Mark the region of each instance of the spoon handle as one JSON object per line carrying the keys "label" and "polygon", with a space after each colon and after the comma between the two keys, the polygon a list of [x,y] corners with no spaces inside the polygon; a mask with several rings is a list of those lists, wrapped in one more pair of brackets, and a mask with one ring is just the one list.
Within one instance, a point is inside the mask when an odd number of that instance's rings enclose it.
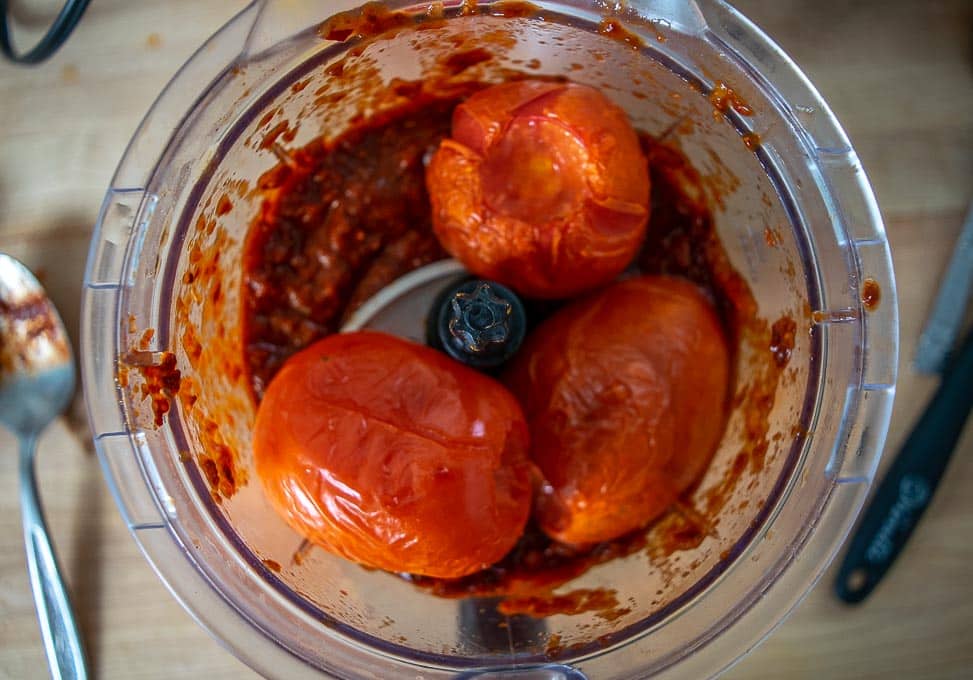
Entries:
{"label": "spoon handle", "polygon": [[28,570],[44,646],[52,677],[56,680],[85,680],[88,676],[86,660],[71,605],[62,579],[38,498],[34,466],[35,437],[23,437],[21,441],[20,462],[22,515]]}

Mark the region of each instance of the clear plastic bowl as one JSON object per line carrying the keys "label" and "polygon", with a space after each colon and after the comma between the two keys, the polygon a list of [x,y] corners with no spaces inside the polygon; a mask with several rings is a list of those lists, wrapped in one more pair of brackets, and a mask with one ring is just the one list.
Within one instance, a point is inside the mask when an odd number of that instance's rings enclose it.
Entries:
{"label": "clear plastic bowl", "polygon": [[[323,39],[315,29],[325,17],[322,3],[268,0],[253,2],[206,43],[168,85],[137,131],[113,179],[93,238],[84,285],[82,349],[83,377],[97,449],[119,507],[147,558],[185,608],[244,661],[265,675],[388,678],[504,677],[541,678],[705,677],[722,671],[761,640],[810,589],[839,547],[862,505],[880,456],[892,407],[897,361],[897,305],[888,244],[873,196],[855,153],[831,112],[798,68],[761,31],[720,0],[659,0],[610,5],[574,0],[538,3],[540,17],[465,16],[456,2],[445,6],[446,20],[432,32],[406,30],[363,47]],[[531,621],[498,619],[491,602],[438,599],[399,579],[314,551],[298,566],[289,560],[300,540],[270,509],[254,479],[229,499],[215,502],[199,464],[229,450],[246,477],[254,409],[245,382],[240,345],[240,255],[247,228],[260,203],[248,186],[278,158],[247,143],[265,113],[280,109],[275,120],[302,120],[291,146],[341,132],[355,108],[354,79],[335,84],[324,68],[345,57],[371,79],[417,79],[452,45],[445,37],[456,33],[493,40],[503,34],[507,51],[477,73],[484,79],[498,78],[502,66],[594,84],[625,108],[639,128],[657,134],[680,122],[678,143],[700,171],[723,188],[714,221],[732,261],[747,280],[767,321],[790,314],[801,330],[770,416],[771,441],[765,467],[735,489],[714,533],[695,548],[655,562],[640,553],[597,566],[564,588],[612,588],[629,612],[610,622],[590,613]],[[155,362],[167,351],[174,352],[184,380],[191,380],[199,399],[191,409],[178,400],[160,428],[126,363]],[[753,107],[753,116],[715,116],[707,95],[719,81],[727,82]],[[741,445],[742,415],[736,412],[701,490],[718,482]],[[640,48],[597,34],[598,21],[615,15],[645,43]],[[188,265],[204,256],[219,287],[195,291],[183,282]],[[860,289],[867,277],[879,283],[883,297],[877,309],[865,310]],[[314,107],[313,98],[345,88],[344,100]],[[219,216],[215,198],[230,193],[234,210]],[[740,139],[757,132],[762,143],[752,151]],[[354,2],[339,0],[327,12],[350,10]],[[776,248],[765,243],[766,228],[779,236]]]}

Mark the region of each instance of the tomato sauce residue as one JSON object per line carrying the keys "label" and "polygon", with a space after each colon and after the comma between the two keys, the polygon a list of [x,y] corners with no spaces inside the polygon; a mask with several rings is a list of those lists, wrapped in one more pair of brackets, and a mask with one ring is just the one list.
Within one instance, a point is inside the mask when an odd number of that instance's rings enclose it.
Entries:
{"label": "tomato sauce residue", "polygon": [[[230,298],[226,290],[225,257],[233,237],[221,223],[221,219],[232,211],[235,200],[250,201],[257,195],[247,180],[225,180],[203,203],[186,247],[186,265],[180,278],[174,308],[174,325],[175,341],[182,351],[178,358],[185,366],[177,389],[174,379],[170,387],[170,401],[177,398],[190,432],[200,442],[193,455],[214,502],[218,504],[231,497],[247,482],[248,468],[237,461],[235,453],[245,449],[236,433],[242,430],[236,420],[249,409],[252,398],[244,376],[239,344],[239,335],[225,306]],[[200,394],[222,393],[219,410],[213,410],[212,400],[200,399]],[[266,126],[279,110],[275,109],[259,123]],[[135,352],[140,357],[153,358],[150,354]],[[134,336],[135,324],[130,324],[130,335]]]}
{"label": "tomato sauce residue", "polygon": [[402,12],[390,11],[379,2],[368,2],[359,9],[340,13],[330,18],[319,26],[317,32],[320,37],[326,40],[341,42],[356,38],[361,39],[385,33],[389,31],[414,25],[421,19],[423,15],[415,15]]}
{"label": "tomato sauce residue", "polygon": [[207,449],[208,455],[201,457],[199,462],[213,495],[215,501],[221,502],[222,498],[229,498],[235,493],[237,484],[233,456],[231,450],[226,446],[214,442]]}
{"label": "tomato sauce residue", "polygon": [[260,120],[256,126],[258,130],[265,128],[278,113],[278,109],[273,109],[266,112]]}
{"label": "tomato sauce residue", "polygon": [[476,48],[453,53],[445,59],[444,66],[450,74],[456,75],[476,65],[493,59],[493,54],[484,48]]}
{"label": "tomato sauce residue", "polygon": [[151,343],[153,339],[155,334],[155,330],[151,328],[144,330],[140,337],[138,345],[139,349],[144,351],[148,350]]}
{"label": "tomato sauce residue", "polygon": [[878,308],[881,298],[881,288],[877,281],[871,278],[866,278],[863,283],[861,294],[861,301],[867,311],[871,312]]}
{"label": "tomato sauce residue", "polygon": [[[179,391],[181,384],[181,372],[177,365],[177,358],[174,352],[168,351],[157,353],[141,351],[126,358],[123,364],[125,378],[123,382],[128,383],[128,374],[131,369],[137,370],[143,379],[139,387],[141,397],[150,399],[155,426],[162,426],[165,417],[171,408],[171,400]],[[153,329],[147,329],[143,334],[139,344],[143,351],[154,334]]]}
{"label": "tomato sauce residue", "polygon": [[782,238],[779,232],[767,225],[764,230],[764,239],[767,246],[774,248],[779,247],[782,243]]}
{"label": "tomato sauce residue", "polygon": [[549,637],[545,649],[545,655],[550,658],[558,657],[567,649],[563,643],[563,637],[559,634],[555,633]]}
{"label": "tomato sauce residue", "polygon": [[[621,538],[586,548],[577,548],[552,541],[531,521],[514,549],[499,562],[480,572],[459,579],[441,579],[412,575],[404,577],[438,596],[447,598],[486,597],[520,598],[525,607],[529,601],[522,598],[535,597],[549,598],[553,590],[582,574],[593,566],[642,551],[649,545],[645,532],[634,532]],[[576,609],[583,604],[567,600],[561,604]]]}
{"label": "tomato sauce residue", "polygon": [[274,147],[278,143],[278,139],[286,142],[292,141],[296,133],[296,129],[291,128],[288,121],[284,120],[279,123],[268,131],[260,144],[260,149],[269,149]]}
{"label": "tomato sauce residue", "polygon": [[723,81],[717,80],[709,96],[710,102],[716,111],[720,113],[727,113],[730,109],[743,116],[751,116],[754,112],[751,106],[737,93],[725,83]]}
{"label": "tomato sauce residue", "polygon": [[220,198],[217,204],[216,211],[217,216],[224,216],[233,210],[233,204],[229,197],[224,193]]}
{"label": "tomato sauce residue", "polygon": [[596,612],[596,616],[607,621],[613,621],[629,613],[632,609],[619,606],[615,591],[608,589],[577,589],[564,594],[541,596],[508,597],[497,606],[500,613],[508,615],[523,614],[538,618],[543,618],[554,614],[573,615],[589,612]]}
{"label": "tomato sauce residue", "polygon": [[[431,5],[424,12],[407,12],[390,10],[379,2],[370,2],[357,9],[340,13],[330,18],[318,26],[317,33],[322,39],[340,42],[356,39],[364,40],[380,35],[392,35],[397,30],[412,27],[419,29],[434,27],[442,20],[442,10]],[[541,10],[530,3],[517,0],[496,2],[481,5],[475,0],[463,0],[460,10],[461,16],[470,16],[480,14],[508,18],[519,18],[535,16]]]}
{"label": "tomato sauce residue", "polygon": [[622,43],[634,50],[638,50],[645,46],[641,38],[630,31],[617,19],[603,19],[599,24],[598,29],[598,33],[612,39]]}
{"label": "tomato sauce residue", "polygon": [[791,317],[783,317],[775,321],[772,327],[772,334],[770,346],[770,350],[778,367],[785,368],[791,356],[795,343],[796,327],[796,323]]}

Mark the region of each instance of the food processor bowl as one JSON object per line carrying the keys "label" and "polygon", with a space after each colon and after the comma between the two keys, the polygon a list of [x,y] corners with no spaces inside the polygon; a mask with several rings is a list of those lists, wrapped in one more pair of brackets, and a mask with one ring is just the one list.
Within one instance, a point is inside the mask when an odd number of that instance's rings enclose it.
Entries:
{"label": "food processor bowl", "polygon": [[[896,296],[888,244],[872,192],[854,150],[828,107],[793,62],[756,27],[721,0],[639,0],[629,3],[560,2],[411,4],[399,1],[357,8],[354,2],[338,0],[325,12],[320,2],[257,0],[216,33],[174,77],[144,119],[115,173],[94,234],[84,282],[82,345],[83,378],[96,447],[120,510],[149,562],[188,611],[242,660],[264,675],[279,677],[448,678],[540,678],[707,677],[726,668],[768,634],[813,586],[845,537],[864,500],[882,451],[894,396],[898,329]],[[356,120],[408,100],[411,83],[435,73],[447,87],[519,76],[564,77],[599,89],[626,110],[637,129],[673,140],[701,173],[722,245],[754,295],[767,337],[742,343],[736,359],[740,394],[752,387],[747,365],[769,347],[773,322],[791,318],[796,330],[787,366],[769,396],[764,455],[737,472],[750,423],[738,401],[713,462],[688,504],[733,477],[712,530],[694,547],[665,554],[642,551],[599,564],[562,587],[563,592],[610,590],[619,604],[609,617],[597,611],[536,617],[499,612],[496,598],[449,599],[435,596],[398,576],[361,567],[319,550],[310,550],[270,507],[252,470],[250,435],[255,412],[241,346],[242,255],[248,228],[261,208],[260,176],[316,137],[334,138]],[[354,317],[356,326],[377,327],[417,313],[384,309],[417,286],[431,296],[436,276],[457,276],[457,265],[444,261],[389,287]],[[477,49],[491,56],[444,72],[451,54]]]}

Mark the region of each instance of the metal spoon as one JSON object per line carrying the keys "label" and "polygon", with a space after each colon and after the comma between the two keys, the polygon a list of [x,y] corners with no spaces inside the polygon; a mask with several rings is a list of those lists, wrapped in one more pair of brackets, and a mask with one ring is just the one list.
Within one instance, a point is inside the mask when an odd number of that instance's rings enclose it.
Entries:
{"label": "metal spoon", "polygon": [[37,438],[43,429],[64,410],[74,392],[75,380],[74,360],[63,323],[39,282],[19,261],[0,253],[0,421],[20,439],[20,494],[28,570],[46,654],[53,679],[62,680],[87,678],[87,665],[74,616],[51,543],[38,496],[34,464]]}

